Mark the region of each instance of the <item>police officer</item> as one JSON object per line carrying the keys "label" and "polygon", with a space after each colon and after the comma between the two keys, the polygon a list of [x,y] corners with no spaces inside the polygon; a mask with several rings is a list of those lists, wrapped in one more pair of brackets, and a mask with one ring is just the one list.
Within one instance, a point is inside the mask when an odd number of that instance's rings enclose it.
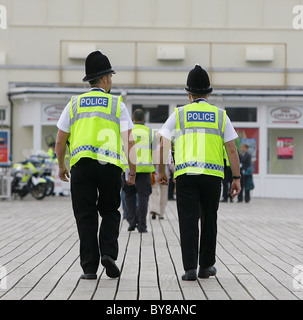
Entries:
{"label": "police officer", "polygon": [[[144,111],[140,109],[136,109],[133,114],[133,121],[135,124],[133,131],[133,135],[135,142],[137,154],[136,165],[136,173],[137,171],[135,185],[125,185],[123,189],[125,193],[126,211],[126,218],[129,224],[128,231],[133,231],[136,227],[141,234],[147,232],[146,218],[148,209],[149,196],[152,192],[151,179],[151,173],[155,172],[155,168],[153,164],[153,155],[155,156],[157,149],[157,144],[154,131],[145,125],[145,115]],[[126,181],[130,175],[126,173]],[[138,203],[138,209],[136,208]]]}
{"label": "police officer", "polygon": [[[187,89],[190,103],[182,107],[176,109],[163,126],[160,131],[162,138],[160,150],[160,171],[159,175],[160,183],[166,184],[168,180],[164,168],[163,159],[166,159],[167,150],[170,148],[171,140],[174,140],[175,156],[175,169],[177,204],[179,222],[182,258],[185,272],[182,276],[182,280],[197,280],[197,264],[199,263],[198,278],[207,278],[216,274],[215,261],[217,226],[217,213],[221,191],[221,183],[224,176],[223,145],[225,145],[234,177],[231,188],[231,194],[234,198],[240,192],[240,169],[238,153],[234,141],[237,135],[225,111],[218,108],[208,103],[208,98],[212,90],[207,72],[197,64],[189,73],[187,80]],[[202,210],[200,243],[199,247],[199,210],[200,204]]]}
{"label": "police officer", "polygon": [[[64,161],[66,147],[68,139],[70,144],[71,188],[72,205],[80,239],[80,264],[84,272],[80,279],[96,279],[101,254],[101,264],[105,267],[107,276],[114,278],[119,277],[120,271],[115,262],[118,255],[118,239],[120,219],[120,213],[118,209],[120,204],[121,175],[124,168],[121,136],[125,146],[131,151],[134,145],[131,132],[133,124],[121,97],[111,95],[112,77],[114,73],[108,58],[99,51],[95,51],[88,55],[85,63],[86,75],[83,81],[88,81],[92,89],[88,92],[77,96],[73,96],[61,115],[57,124],[58,132],[56,147],[59,169],[59,176],[61,180],[68,181],[70,175]],[[129,165],[131,174],[128,183],[133,184],[135,179],[136,167],[131,161]],[[98,212],[102,218],[98,235]],[[132,155],[127,152],[129,161]]]}

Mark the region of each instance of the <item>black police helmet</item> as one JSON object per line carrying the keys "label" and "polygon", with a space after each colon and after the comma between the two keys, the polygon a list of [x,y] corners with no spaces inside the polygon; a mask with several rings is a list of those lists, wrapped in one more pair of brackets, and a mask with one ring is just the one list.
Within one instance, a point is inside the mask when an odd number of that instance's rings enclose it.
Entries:
{"label": "black police helmet", "polygon": [[83,79],[84,82],[91,81],[96,79],[104,75],[109,74],[113,74],[117,73],[113,70],[109,60],[106,56],[101,53],[101,51],[94,51],[87,56],[85,63],[86,76]]}
{"label": "black police helmet", "polygon": [[194,68],[189,72],[187,80],[187,87],[184,89],[188,92],[192,94],[198,95],[202,95],[211,93],[214,89],[210,86],[210,82],[209,77],[207,73],[200,65],[196,64]]}

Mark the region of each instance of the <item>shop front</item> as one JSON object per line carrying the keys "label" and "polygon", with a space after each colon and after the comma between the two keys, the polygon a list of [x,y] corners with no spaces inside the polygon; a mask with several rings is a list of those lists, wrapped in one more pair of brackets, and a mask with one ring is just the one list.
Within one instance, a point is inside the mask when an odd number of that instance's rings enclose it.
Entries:
{"label": "shop front", "polygon": [[[280,198],[303,199],[303,91],[293,90],[221,90],[217,89],[210,97],[210,102],[220,108],[225,109],[238,133],[239,138],[235,141],[238,147],[243,143],[249,144],[249,151],[252,155],[255,187],[252,193],[252,197],[263,197]],[[38,150],[48,150],[48,141],[56,138],[57,131],[56,124],[62,111],[72,95],[84,93],[88,88],[34,88],[12,88],[9,94],[13,102],[13,132],[12,139],[13,161],[20,161]],[[186,92],[182,89],[162,89],[114,88],[112,93],[122,95],[130,114],[137,108],[142,108],[146,113],[147,125],[158,131],[175,108],[189,102]]]}

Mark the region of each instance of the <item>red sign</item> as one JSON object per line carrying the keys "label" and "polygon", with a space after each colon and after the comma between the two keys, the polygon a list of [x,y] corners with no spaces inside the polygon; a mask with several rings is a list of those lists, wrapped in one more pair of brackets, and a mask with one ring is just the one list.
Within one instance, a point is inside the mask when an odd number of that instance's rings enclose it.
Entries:
{"label": "red sign", "polygon": [[294,145],[294,139],[292,138],[278,138],[277,143],[277,155],[278,159],[293,159]]}
{"label": "red sign", "polygon": [[9,131],[5,130],[1,131],[0,132],[0,166],[7,165],[9,164]]}

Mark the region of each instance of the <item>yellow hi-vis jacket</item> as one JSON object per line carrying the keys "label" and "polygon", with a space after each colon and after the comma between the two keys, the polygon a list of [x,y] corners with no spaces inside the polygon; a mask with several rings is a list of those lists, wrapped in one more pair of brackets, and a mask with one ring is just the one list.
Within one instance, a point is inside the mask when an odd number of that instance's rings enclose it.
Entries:
{"label": "yellow hi-vis jacket", "polygon": [[175,108],[176,115],[175,152],[175,178],[183,174],[201,174],[217,176],[224,179],[224,164],[223,157],[224,131],[227,112],[207,103],[195,103],[195,102],[179,108]]}
{"label": "yellow hi-vis jacket", "polygon": [[137,152],[136,169],[136,173],[148,173],[155,172],[155,166],[153,165],[152,154],[152,145],[154,138],[154,131],[143,124],[135,124],[135,126],[132,130],[132,132],[134,139]]}
{"label": "yellow hi-vis jacket", "polygon": [[117,97],[100,91],[93,90],[89,92],[78,96],[71,97],[70,107],[71,129],[69,141],[70,141],[71,167],[84,157],[91,158],[99,161],[103,163],[110,163],[119,167],[124,171],[122,144],[120,134],[120,119],[121,111],[120,104],[122,100],[121,96]]}

